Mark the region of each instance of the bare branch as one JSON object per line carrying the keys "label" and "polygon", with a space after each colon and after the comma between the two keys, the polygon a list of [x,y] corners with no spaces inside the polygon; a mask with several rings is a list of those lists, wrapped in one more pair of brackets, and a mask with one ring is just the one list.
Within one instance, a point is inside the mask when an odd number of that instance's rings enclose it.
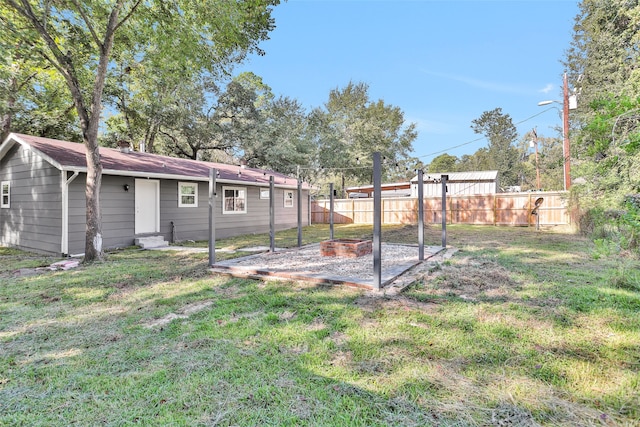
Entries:
{"label": "bare branch", "polygon": [[97,46],[101,49],[103,48],[102,44],[89,19],[89,18],[84,11],[82,7],[77,0],[72,0],[72,2],[76,8],[86,25],[91,34],[92,37]]}
{"label": "bare branch", "polygon": [[17,92],[21,91],[25,86],[28,82],[37,76],[38,72],[34,72],[25,79],[21,84],[17,86],[16,91]]}
{"label": "bare branch", "polygon": [[51,57],[45,53],[45,52],[40,49],[36,49],[36,52],[41,55],[44,60],[50,63],[67,81],[72,78],[71,77],[67,71],[56,59]]}
{"label": "bare branch", "polygon": [[[166,137],[170,139],[173,143],[175,151],[178,154],[188,158],[192,158],[194,154],[186,152],[180,145],[177,138],[170,134],[162,130],[159,130],[159,133],[163,134]],[[187,141],[187,146],[188,144],[193,151],[193,148]]]}
{"label": "bare branch", "polygon": [[133,5],[131,9],[120,22],[118,22],[114,28],[114,32],[116,30],[130,18],[142,2],[142,0],[137,0],[137,2]]}

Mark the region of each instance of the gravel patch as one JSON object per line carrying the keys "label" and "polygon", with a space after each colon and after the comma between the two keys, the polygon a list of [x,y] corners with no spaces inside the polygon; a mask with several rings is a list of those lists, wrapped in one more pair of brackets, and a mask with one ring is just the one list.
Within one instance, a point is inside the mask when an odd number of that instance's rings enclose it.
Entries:
{"label": "gravel patch", "polygon": [[[374,277],[373,266],[373,253],[355,258],[321,256],[319,243],[300,248],[277,251],[273,253],[268,252],[224,261],[217,263],[215,267],[222,267],[237,272],[257,272],[277,277],[303,279],[311,279],[318,281],[325,279],[329,282],[352,284],[367,287],[372,286]],[[381,244],[382,284],[394,279],[419,263],[418,256],[418,246],[413,245]],[[442,250],[441,247],[429,246],[425,248],[425,260]]]}

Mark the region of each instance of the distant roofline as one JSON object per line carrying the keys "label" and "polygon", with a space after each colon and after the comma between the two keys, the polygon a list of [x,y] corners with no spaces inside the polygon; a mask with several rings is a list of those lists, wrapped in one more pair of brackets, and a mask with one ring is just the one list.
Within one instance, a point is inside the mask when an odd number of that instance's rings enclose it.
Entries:
{"label": "distant roofline", "polygon": [[[427,173],[423,174],[423,182],[431,181],[435,179],[440,180],[442,175],[449,175],[448,182],[452,182],[459,181],[457,182],[473,181],[477,182],[484,181],[493,181],[497,180],[499,171],[495,170],[487,170],[483,171],[454,172],[446,173],[448,172],[438,173]],[[409,181],[413,184],[418,182],[418,177],[417,175]],[[476,178],[472,176],[476,174]]]}

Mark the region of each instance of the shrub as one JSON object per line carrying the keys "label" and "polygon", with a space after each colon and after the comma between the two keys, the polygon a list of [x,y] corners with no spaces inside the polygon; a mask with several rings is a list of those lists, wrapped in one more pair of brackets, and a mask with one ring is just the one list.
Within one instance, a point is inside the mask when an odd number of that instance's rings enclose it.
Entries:
{"label": "shrub", "polygon": [[640,254],[640,194],[635,194],[624,197],[623,209],[610,209],[606,210],[599,208],[594,208],[584,211],[580,216],[578,220],[579,229],[582,233],[590,236],[596,244],[597,252],[604,256],[607,253],[611,253],[611,248],[616,247],[622,250],[625,250]]}

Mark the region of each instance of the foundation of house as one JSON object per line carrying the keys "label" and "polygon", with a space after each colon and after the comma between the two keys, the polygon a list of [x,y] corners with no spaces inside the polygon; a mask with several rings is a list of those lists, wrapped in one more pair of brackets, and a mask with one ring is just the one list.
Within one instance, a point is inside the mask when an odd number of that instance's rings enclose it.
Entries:
{"label": "foundation of house", "polygon": [[372,253],[372,240],[350,239],[334,239],[321,242],[320,245],[320,251],[322,256],[332,256],[354,258],[366,255]]}

